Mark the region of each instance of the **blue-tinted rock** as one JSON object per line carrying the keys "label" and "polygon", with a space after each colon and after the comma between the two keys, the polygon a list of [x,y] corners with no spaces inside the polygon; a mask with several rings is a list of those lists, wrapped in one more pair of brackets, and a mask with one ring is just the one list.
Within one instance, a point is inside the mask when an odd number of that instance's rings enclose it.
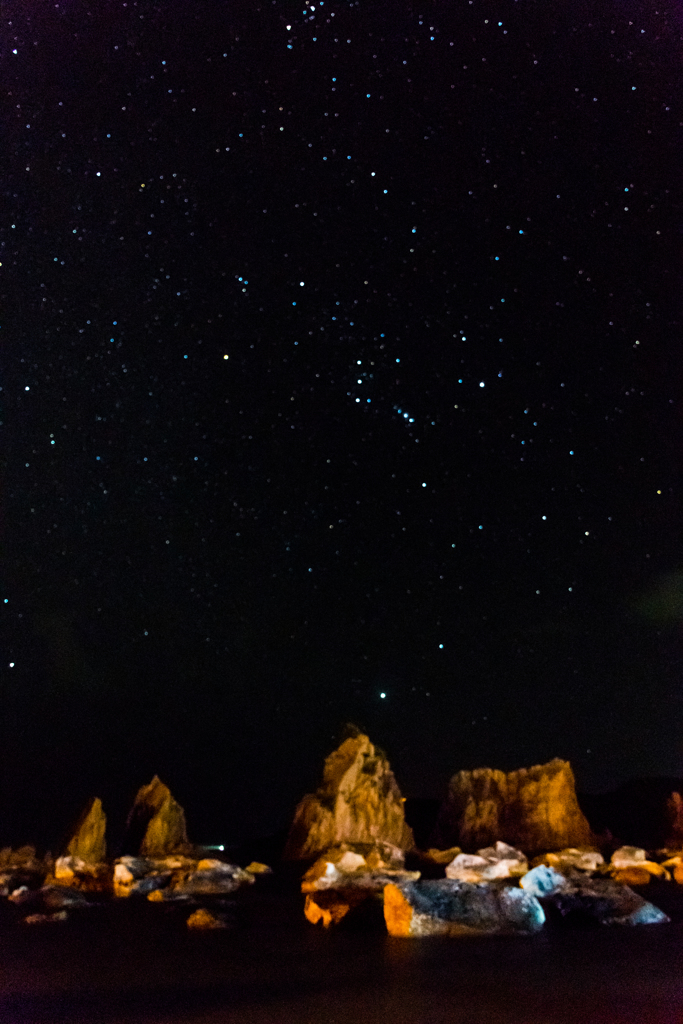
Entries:
{"label": "blue-tinted rock", "polygon": [[438,879],[387,885],[384,890],[384,916],[390,935],[417,937],[432,935],[500,934],[533,934],[543,927],[545,916],[542,906],[534,896],[520,888],[486,883],[475,884],[449,879]]}
{"label": "blue-tinted rock", "polygon": [[620,884],[608,878],[592,878],[578,872],[564,875],[545,865],[540,865],[527,873],[519,882],[523,890],[554,905],[563,917],[573,912],[592,917],[606,925],[620,924],[627,925],[665,923],[670,921],[667,915],[636,893],[628,886]]}

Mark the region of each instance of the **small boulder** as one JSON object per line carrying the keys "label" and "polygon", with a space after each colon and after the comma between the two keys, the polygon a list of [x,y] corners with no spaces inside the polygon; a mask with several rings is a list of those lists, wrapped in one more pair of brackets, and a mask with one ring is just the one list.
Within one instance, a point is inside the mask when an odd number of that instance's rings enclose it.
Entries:
{"label": "small boulder", "polygon": [[23,923],[30,925],[62,922],[67,920],[68,914],[65,910],[49,914],[36,913],[29,915],[23,919]]}
{"label": "small boulder", "polygon": [[304,912],[306,919],[313,924],[321,923],[326,928],[339,923],[343,918],[362,904],[372,895],[369,891],[361,889],[344,888],[346,889],[332,889],[325,891],[309,892],[306,897]]}
{"label": "small boulder", "polygon": [[462,852],[460,846],[456,846],[443,850],[436,848],[429,848],[428,850],[419,852],[420,859],[428,863],[436,865],[448,865]]}
{"label": "small boulder", "polygon": [[254,884],[255,876],[237,866],[211,859],[205,859],[198,862],[194,870],[175,877],[171,885],[171,891],[176,895],[200,896],[228,894],[234,892],[244,885]]}
{"label": "small boulder", "polygon": [[472,883],[523,876],[528,870],[528,863],[524,853],[498,840],[495,846],[481,849],[475,855],[459,853],[446,868],[446,877]]}
{"label": "small boulder", "polygon": [[371,743],[367,735],[355,730],[325,761],[322,783],[316,793],[305,796],[297,807],[283,856],[289,860],[306,860],[341,842],[374,844],[382,841],[404,850],[414,848],[413,833],[405,821],[403,799],[385,754]]}
{"label": "small boulder", "polygon": [[254,875],[261,875],[272,874],[272,868],[269,866],[260,862],[252,861],[244,870]]}
{"label": "small boulder", "polygon": [[460,936],[471,934],[534,934],[544,926],[545,915],[541,905],[534,896],[519,888],[486,883],[474,884],[448,879],[439,879],[387,885],[384,890],[384,914],[388,932],[391,936],[418,937],[435,935]]}
{"label": "small boulder", "polygon": [[[321,855],[305,873],[302,880],[301,889],[303,893],[334,889],[361,889],[381,891],[387,882],[393,880],[415,880],[420,877],[420,872],[409,872],[404,870],[402,853],[393,847],[373,846],[362,844],[351,844],[342,843],[334,846]],[[359,852],[364,847],[365,853]]]}
{"label": "small boulder", "polygon": [[614,880],[622,884],[631,885],[641,885],[648,884],[652,876],[671,881],[671,876],[664,866],[647,859],[646,851],[641,848],[630,846],[621,846],[612,856],[609,867]]}
{"label": "small boulder", "polygon": [[562,850],[545,853],[534,859],[532,863],[532,867],[543,864],[556,868],[560,872],[573,869],[589,872],[598,871],[604,864],[604,858],[600,852],[591,848],[580,849],[571,847]]}
{"label": "small boulder", "polygon": [[221,917],[212,913],[204,908],[200,908],[189,916],[186,923],[188,928],[200,930],[223,929],[228,927],[226,921]]}

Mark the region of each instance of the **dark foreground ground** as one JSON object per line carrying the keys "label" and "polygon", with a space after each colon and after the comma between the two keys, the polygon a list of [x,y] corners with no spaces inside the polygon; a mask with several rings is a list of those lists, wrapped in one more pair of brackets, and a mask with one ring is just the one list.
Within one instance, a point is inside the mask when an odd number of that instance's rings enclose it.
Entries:
{"label": "dark foreground ground", "polygon": [[0,907],[0,1023],[9,1024],[281,1024],[513,1024],[683,1024],[683,887],[654,882],[642,892],[672,917],[671,925],[623,929],[550,922],[543,933],[531,938],[501,938],[402,940],[388,937],[379,918],[328,933],[313,927],[302,916],[302,899],[292,879],[270,878],[241,893],[228,909],[236,923],[228,931],[190,932],[184,926],[189,910],[128,900],[89,909],[61,924],[30,926],[19,924],[11,904]]}

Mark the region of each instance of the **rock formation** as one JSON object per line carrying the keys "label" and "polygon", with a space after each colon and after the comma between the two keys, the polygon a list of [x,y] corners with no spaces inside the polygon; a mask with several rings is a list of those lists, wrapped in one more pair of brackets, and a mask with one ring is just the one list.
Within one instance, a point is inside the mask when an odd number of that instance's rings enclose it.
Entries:
{"label": "rock formation", "polygon": [[590,827],[578,804],[573,773],[569,762],[556,759],[548,763],[507,773],[487,768],[459,772],[451,779],[448,795],[440,811],[436,828],[436,843],[440,846],[449,846],[457,842],[467,850],[489,845],[499,840],[512,844],[528,853],[591,844],[593,838]]}
{"label": "rock formation", "polygon": [[554,905],[563,917],[571,913],[595,918],[604,925],[627,925],[669,923],[670,918],[627,886],[608,878],[593,878],[578,872],[568,877],[545,865],[539,865],[527,873],[520,881],[521,890]]}
{"label": "rock formation", "polygon": [[372,744],[367,736],[359,732],[343,741],[337,750],[326,758],[322,784],[316,793],[305,796],[297,807],[284,853],[285,859],[294,860],[311,858],[340,842],[376,844],[383,841],[403,850],[415,847],[412,831],[405,821],[403,799],[386,756]]}
{"label": "rock formation", "polygon": [[104,861],[106,854],[106,843],[105,839],[106,827],[106,816],[103,811],[100,798],[93,798],[82,813],[66,851],[70,857],[77,858],[89,864],[96,864]]}
{"label": "rock formation", "polygon": [[143,857],[159,858],[173,854],[187,852],[189,848],[184,810],[175,800],[167,787],[155,776],[150,784],[139,789],[127,823],[126,847]]}
{"label": "rock formation", "polygon": [[668,835],[665,844],[666,847],[677,849],[683,848],[683,799],[678,791],[673,791],[667,799],[666,806],[666,812],[668,827]]}
{"label": "rock formation", "polygon": [[456,936],[471,934],[494,934],[503,933],[532,934],[539,931],[545,922],[545,915],[541,905],[535,896],[519,888],[488,883],[474,884],[447,879],[387,884],[384,891],[384,914],[388,932],[391,936],[418,937],[435,935]]}

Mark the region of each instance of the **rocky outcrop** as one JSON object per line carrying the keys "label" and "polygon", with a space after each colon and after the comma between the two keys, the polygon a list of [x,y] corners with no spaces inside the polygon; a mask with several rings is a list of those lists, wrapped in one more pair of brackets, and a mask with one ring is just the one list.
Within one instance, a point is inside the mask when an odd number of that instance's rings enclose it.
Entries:
{"label": "rocky outcrop", "polygon": [[384,892],[384,916],[389,934],[393,936],[418,937],[435,935],[456,936],[471,934],[533,934],[541,929],[545,921],[544,911],[535,896],[519,888],[491,883],[476,884],[446,879],[386,885]]}
{"label": "rocky outcrop", "polygon": [[78,822],[74,833],[68,845],[67,850],[68,855],[90,864],[95,864],[103,862],[106,856],[106,818],[100,798],[93,798],[85,808]]}
{"label": "rocky outcrop", "polygon": [[556,759],[546,764],[523,768],[509,773],[487,768],[459,772],[451,779],[448,795],[440,811],[436,828],[436,844],[447,847],[457,842],[467,850],[489,845],[500,839],[529,853],[591,844],[593,839],[590,827],[578,804],[573,773],[569,762]]}
{"label": "rocky outcrop", "polygon": [[161,858],[176,853],[184,853],[189,851],[184,810],[175,800],[167,786],[156,775],[150,784],[142,787],[138,792],[127,822],[125,848],[144,857]]}
{"label": "rocky outcrop", "polygon": [[322,784],[316,793],[305,796],[297,808],[284,853],[285,860],[310,859],[337,843],[388,843],[403,850],[414,848],[413,833],[405,821],[403,799],[386,756],[371,743],[367,735],[358,733],[344,740],[338,748],[326,758]]}

